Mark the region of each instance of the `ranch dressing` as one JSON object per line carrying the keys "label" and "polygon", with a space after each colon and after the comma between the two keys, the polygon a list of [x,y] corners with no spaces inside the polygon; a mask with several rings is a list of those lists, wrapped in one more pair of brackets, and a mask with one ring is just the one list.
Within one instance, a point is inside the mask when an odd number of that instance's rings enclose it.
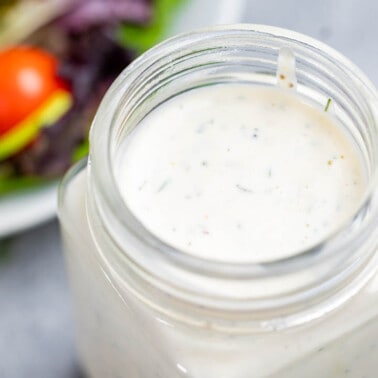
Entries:
{"label": "ranch dressing", "polygon": [[[355,143],[332,114],[332,99],[321,107],[307,102],[296,93],[295,59],[291,51],[285,48],[280,52],[276,87],[255,86],[238,83],[221,84],[193,89],[173,97],[150,112],[121,144],[115,167],[116,184],[127,206],[144,227],[157,237],[185,253],[205,259],[234,263],[273,261],[293,255],[317,244],[332,234],[353,216],[361,201],[367,184],[363,165]],[[81,357],[91,377],[169,378],[182,377],[202,378],[319,377],[331,378],[352,377],[375,377],[377,366],[375,355],[378,336],[376,300],[378,285],[377,276],[344,307],[324,319],[297,328],[242,335],[220,333],[207,322],[201,327],[190,327],[156,312],[125,287],[122,280],[110,268],[111,275],[105,274],[98,258],[100,254],[87,218],[86,199],[87,171],[83,170],[67,184],[65,199],[60,212],[65,238],[68,268],[75,296],[78,324],[78,338]],[[158,294],[153,300],[161,300]],[[106,248],[101,253],[106,257]]]}
{"label": "ranch dressing", "polygon": [[[351,216],[362,198],[365,187],[365,178],[357,150],[351,140],[328,112],[303,101],[295,92],[281,89],[238,84],[224,84],[196,89],[182,94],[161,105],[144,118],[139,126],[127,140],[118,170],[118,184],[126,203],[135,215],[150,231],[169,244],[190,254],[212,260],[235,262],[260,262],[284,258],[311,247],[331,234]],[[289,77],[278,70],[283,82]]]}

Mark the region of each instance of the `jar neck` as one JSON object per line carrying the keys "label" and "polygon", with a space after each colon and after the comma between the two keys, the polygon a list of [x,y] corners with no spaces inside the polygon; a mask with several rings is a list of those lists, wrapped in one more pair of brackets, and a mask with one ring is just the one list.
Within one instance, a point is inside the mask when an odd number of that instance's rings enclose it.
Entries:
{"label": "jar neck", "polygon": [[[359,291],[375,271],[377,238],[376,228],[378,201],[376,190],[377,172],[377,120],[372,109],[372,103],[377,100],[376,91],[360,71],[341,55],[319,42],[290,31],[268,27],[235,25],[210,29],[176,37],[147,52],[127,68],[115,82],[105,97],[96,117],[91,132],[88,196],[88,212],[91,229],[99,248],[100,260],[108,275],[121,292],[126,288],[157,310],[190,323],[215,320],[219,329],[235,331],[236,323],[240,329],[262,330],[282,328],[300,324],[322,316],[338,307]],[[255,85],[275,85],[278,53],[282,46],[289,48],[297,58],[298,93],[312,102],[324,105],[329,97],[334,100],[336,116],[357,144],[364,161],[369,183],[369,188],[356,213],[333,235],[309,250],[303,251],[292,257],[276,261],[256,264],[235,264],[210,261],[187,255],[160,240],[146,229],[132,214],[122,199],[116,182],[119,147],[144,116],[161,103],[180,93],[204,85],[239,82]]]}

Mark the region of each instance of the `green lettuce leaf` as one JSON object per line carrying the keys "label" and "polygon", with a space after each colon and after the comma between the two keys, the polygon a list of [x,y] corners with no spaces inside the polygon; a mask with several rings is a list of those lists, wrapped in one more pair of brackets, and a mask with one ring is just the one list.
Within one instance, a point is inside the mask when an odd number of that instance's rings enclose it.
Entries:
{"label": "green lettuce leaf", "polygon": [[20,191],[26,190],[37,189],[42,185],[50,182],[50,180],[44,179],[37,177],[10,177],[4,178],[0,176],[0,197],[4,195]]}
{"label": "green lettuce leaf", "polygon": [[133,25],[127,24],[121,25],[118,31],[118,36],[120,43],[126,47],[130,48],[139,54],[145,51],[163,39],[176,14],[180,7],[186,0],[156,0],[154,6],[154,12],[152,22],[147,26]]}

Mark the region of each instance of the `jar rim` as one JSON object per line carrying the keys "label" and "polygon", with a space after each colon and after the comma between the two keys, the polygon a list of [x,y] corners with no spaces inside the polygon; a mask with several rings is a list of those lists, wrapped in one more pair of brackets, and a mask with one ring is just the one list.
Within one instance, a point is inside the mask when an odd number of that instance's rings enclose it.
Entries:
{"label": "jar rim", "polygon": [[[341,234],[346,228],[350,228],[360,216],[371,210],[371,206],[378,186],[378,167],[375,167],[364,197],[355,213],[350,216],[347,221],[334,232],[323,240],[319,241],[316,245],[290,256],[271,261],[253,263],[247,262],[228,262],[213,260],[191,255],[172,246],[161,240],[155,235],[144,227],[142,233],[135,231],[135,225],[143,226],[131,211],[127,211],[127,206],[116,184],[115,172],[111,164],[111,146],[113,134],[109,131],[106,136],[103,123],[105,118],[97,115],[93,124],[90,135],[91,147],[89,164],[98,190],[95,195],[100,195],[101,199],[105,201],[111,211],[119,218],[124,227],[131,229],[136,237],[152,241],[155,251],[161,257],[181,266],[194,271],[212,276],[241,279],[255,277],[264,277],[298,271],[303,267],[337,256],[341,261],[349,245],[364,238],[376,229],[378,222],[378,205],[373,209],[376,216],[371,216],[369,221],[360,226],[357,231],[350,233],[346,236]],[[242,24],[218,26],[197,30],[170,38],[154,47],[142,55],[127,67],[112,86],[103,100],[98,112],[112,116],[107,121],[110,129],[114,128],[119,110],[122,106],[122,89],[130,87],[133,82],[138,79],[139,74],[165,54],[169,54],[175,48],[193,44],[205,38],[226,37],[234,33],[250,33],[256,36],[266,35],[285,41],[299,42],[304,45],[312,47],[325,53],[343,67],[357,84],[361,92],[368,97],[370,108],[378,101],[378,95],[374,86],[360,69],[340,53],[327,45],[310,37],[290,30],[264,25]],[[96,170],[97,161],[106,159],[106,169]],[[127,219],[121,217],[124,212],[129,214]],[[377,124],[377,114],[374,114],[374,123]],[[328,253],[321,253],[326,249]]]}

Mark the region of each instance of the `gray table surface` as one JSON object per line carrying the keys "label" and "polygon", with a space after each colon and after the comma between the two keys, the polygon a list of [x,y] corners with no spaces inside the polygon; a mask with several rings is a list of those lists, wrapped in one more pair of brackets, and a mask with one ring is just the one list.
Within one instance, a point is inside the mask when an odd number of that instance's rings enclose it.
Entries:
{"label": "gray table surface", "polygon": [[[72,313],[59,236],[59,229],[56,220],[0,243],[0,378],[81,378],[75,352]],[[244,22],[248,22],[281,26],[307,34],[324,41],[339,50],[361,67],[376,85],[378,84],[378,21],[378,2],[374,0],[263,0],[247,0]]]}

